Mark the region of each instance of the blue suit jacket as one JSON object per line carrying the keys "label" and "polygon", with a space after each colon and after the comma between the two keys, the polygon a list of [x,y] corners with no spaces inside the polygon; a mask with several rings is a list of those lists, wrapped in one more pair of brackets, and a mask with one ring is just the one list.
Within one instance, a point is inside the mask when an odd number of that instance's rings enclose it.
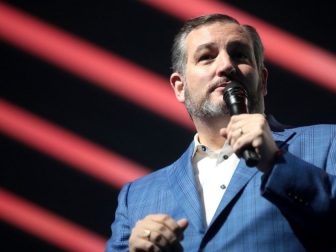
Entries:
{"label": "blue suit jacket", "polygon": [[191,160],[193,142],[179,159],[171,165],[124,186],[119,195],[119,203],[112,228],[112,236],[107,243],[106,251],[128,251],[128,240],[130,233],[136,222],[149,214],[164,213],[169,215],[175,219],[185,218],[189,219],[189,225],[185,231],[182,245],[185,251],[240,251],[294,251],[331,251],[335,243],[334,232],[330,232],[327,228],[335,228],[336,220],[336,126],[326,125],[319,125],[307,127],[288,129],[273,133],[273,137],[279,146],[284,150],[284,154],[275,164],[270,174],[264,175],[255,168],[248,168],[242,159],[233,176],[210,225],[206,228],[203,208],[194,178]]}

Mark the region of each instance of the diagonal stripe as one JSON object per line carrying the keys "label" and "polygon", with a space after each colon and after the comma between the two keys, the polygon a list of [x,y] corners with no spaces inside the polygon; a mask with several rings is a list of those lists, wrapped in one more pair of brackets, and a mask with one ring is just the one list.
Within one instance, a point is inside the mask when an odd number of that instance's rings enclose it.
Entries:
{"label": "diagonal stripe", "polygon": [[104,251],[105,243],[105,239],[65,219],[54,214],[15,195],[0,187],[0,219],[16,227],[34,235],[55,245],[67,251],[76,251],[99,252]]}
{"label": "diagonal stripe", "polygon": [[35,149],[67,164],[104,182],[119,188],[126,183],[135,179],[143,176],[150,172],[150,170],[120,156],[120,155],[104,149],[72,133],[17,107],[4,100],[0,99],[0,132],[1,132]]}
{"label": "diagonal stripe", "polygon": [[95,46],[61,30],[46,24],[6,4],[0,2],[0,38],[51,63],[93,83],[107,90],[115,93],[166,118],[193,130],[193,125],[182,104],[178,103],[175,98],[172,90],[169,85],[169,81],[134,64],[116,55],[100,49]]}
{"label": "diagonal stripe", "polygon": [[336,91],[336,77],[335,73],[336,65],[336,59],[335,55],[324,50],[288,33],[277,28],[255,17],[233,7],[228,4],[214,1],[200,0],[147,0],[141,0],[145,3],[184,20],[201,15],[213,13],[225,13],[237,18],[242,23],[246,23],[256,27],[261,36],[265,46],[265,56],[269,61],[282,67],[283,68],[310,80],[332,91]]}

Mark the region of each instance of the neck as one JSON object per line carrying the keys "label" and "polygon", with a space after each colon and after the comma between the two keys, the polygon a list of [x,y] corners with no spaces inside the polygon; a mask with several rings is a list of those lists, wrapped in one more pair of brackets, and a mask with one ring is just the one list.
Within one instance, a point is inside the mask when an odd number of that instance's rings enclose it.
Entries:
{"label": "neck", "polygon": [[222,148],[224,144],[226,139],[222,137],[219,132],[221,128],[225,128],[228,124],[230,119],[230,117],[225,115],[220,117],[214,118],[209,118],[203,119],[197,118],[193,118],[194,123],[199,136],[199,141],[203,144],[214,150],[216,150]]}

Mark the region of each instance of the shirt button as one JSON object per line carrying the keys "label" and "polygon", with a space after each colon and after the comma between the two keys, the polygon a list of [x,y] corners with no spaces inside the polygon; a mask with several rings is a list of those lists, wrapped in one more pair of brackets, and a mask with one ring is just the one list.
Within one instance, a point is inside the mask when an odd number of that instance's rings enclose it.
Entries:
{"label": "shirt button", "polygon": [[221,189],[225,189],[227,187],[223,184],[221,185],[220,186]]}

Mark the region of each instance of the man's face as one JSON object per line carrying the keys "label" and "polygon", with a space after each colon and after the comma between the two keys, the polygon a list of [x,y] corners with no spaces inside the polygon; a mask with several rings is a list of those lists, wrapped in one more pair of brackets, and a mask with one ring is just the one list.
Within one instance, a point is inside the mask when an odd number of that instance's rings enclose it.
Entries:
{"label": "man's face", "polygon": [[190,32],[186,38],[186,50],[187,60],[183,80],[185,84],[184,95],[184,101],[189,113],[193,116],[201,118],[221,116],[228,112],[223,99],[223,92],[226,85],[232,82],[237,82],[245,87],[249,95],[249,100],[250,112],[263,112],[263,96],[266,95],[266,74],[265,78],[261,78],[258,71],[253,50],[253,44],[249,37],[239,25],[232,23],[226,23],[218,22],[211,24],[202,26]]}

